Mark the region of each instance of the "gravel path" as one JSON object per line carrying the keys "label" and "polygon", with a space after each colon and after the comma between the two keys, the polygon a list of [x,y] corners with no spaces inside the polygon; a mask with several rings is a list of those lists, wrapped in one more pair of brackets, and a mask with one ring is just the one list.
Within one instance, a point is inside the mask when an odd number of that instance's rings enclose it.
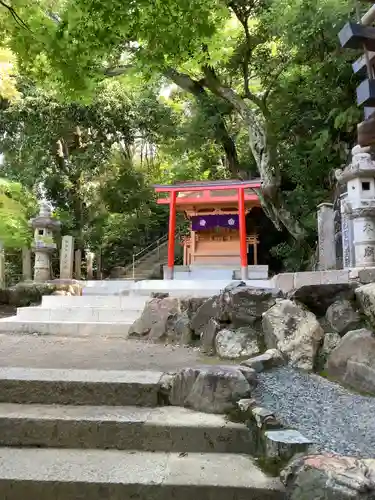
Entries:
{"label": "gravel path", "polygon": [[284,423],[299,430],[303,434],[314,442],[317,451],[327,451],[335,453],[375,458],[375,398],[366,397],[352,393],[338,385],[318,376],[310,375],[288,368],[283,367],[275,370],[259,374],[259,383],[254,395],[255,399],[273,412]]}

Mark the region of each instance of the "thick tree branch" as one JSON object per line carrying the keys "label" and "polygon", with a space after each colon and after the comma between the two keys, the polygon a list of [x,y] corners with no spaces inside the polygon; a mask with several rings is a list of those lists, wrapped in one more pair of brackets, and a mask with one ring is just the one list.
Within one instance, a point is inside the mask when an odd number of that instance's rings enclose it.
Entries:
{"label": "thick tree branch", "polygon": [[279,68],[271,78],[271,79],[265,92],[262,99],[265,104],[266,104],[268,98],[276,82],[281,75],[288,66],[290,62],[289,60],[281,64],[280,68]]}
{"label": "thick tree branch", "polygon": [[[306,236],[304,228],[300,225],[298,221],[292,217],[284,202],[280,188],[281,182],[280,172],[276,167],[275,146],[271,132],[269,128],[270,124],[268,116],[251,109],[241,97],[232,89],[222,85],[215,73],[209,66],[203,68],[205,76],[205,83],[211,91],[233,105],[247,126],[249,134],[249,144],[253,155],[257,165],[262,182],[262,187],[258,194],[265,212],[279,230],[284,226],[295,239],[299,241],[303,240]],[[259,111],[267,110],[263,105]]]}
{"label": "thick tree branch", "polygon": [[0,5],[6,8],[10,13],[17,24],[22,28],[28,30],[31,34],[31,31],[29,27],[17,13],[12,6],[9,5],[2,0],[0,0]]}
{"label": "thick tree branch", "polygon": [[126,65],[124,65],[113,68],[109,68],[103,69],[103,72],[104,76],[109,77],[115,77],[120,76],[126,73],[130,70],[134,68],[134,65],[130,64]]}
{"label": "thick tree branch", "polygon": [[[231,173],[236,177],[240,176],[239,169],[239,165],[236,147],[234,141],[230,136],[223,117],[221,113],[216,109],[216,119],[214,123],[214,129],[216,140],[223,148],[226,156]],[[202,83],[202,82],[194,80],[187,74],[181,73],[172,68],[168,68],[164,73],[164,75],[173,81],[177,85],[184,90],[192,94],[204,105],[206,105],[208,101],[208,96]]]}

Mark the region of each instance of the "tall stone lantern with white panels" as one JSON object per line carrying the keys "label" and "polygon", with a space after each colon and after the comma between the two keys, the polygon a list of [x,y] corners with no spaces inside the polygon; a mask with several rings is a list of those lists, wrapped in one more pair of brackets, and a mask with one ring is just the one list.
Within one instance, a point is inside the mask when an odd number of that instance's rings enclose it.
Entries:
{"label": "tall stone lantern with white panels", "polygon": [[367,151],[359,146],[355,146],[352,151],[352,163],[346,167],[340,176],[340,182],[345,182],[347,186],[347,193],[343,201],[342,212],[349,220],[351,227],[352,246],[354,254],[353,260],[355,267],[375,267],[375,162]]}
{"label": "tall stone lantern with white panels", "polygon": [[30,224],[34,231],[34,240],[32,249],[35,254],[34,277],[34,281],[41,282],[51,279],[51,256],[57,247],[53,239],[54,235],[60,228],[61,223],[53,218],[51,208],[47,202],[41,200],[40,205],[40,211],[38,216],[30,220]]}

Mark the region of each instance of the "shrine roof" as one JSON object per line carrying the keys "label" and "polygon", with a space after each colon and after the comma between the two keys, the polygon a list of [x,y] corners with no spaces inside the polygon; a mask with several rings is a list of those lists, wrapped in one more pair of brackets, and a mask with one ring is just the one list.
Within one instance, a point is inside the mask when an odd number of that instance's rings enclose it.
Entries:
{"label": "shrine roof", "polygon": [[261,179],[257,179],[245,180],[229,180],[207,181],[192,181],[182,182],[170,185],[165,185],[157,184],[153,185],[156,192],[181,191],[203,191],[208,189],[211,190],[221,190],[231,188],[242,187],[247,188],[245,187],[260,188],[261,186]]}

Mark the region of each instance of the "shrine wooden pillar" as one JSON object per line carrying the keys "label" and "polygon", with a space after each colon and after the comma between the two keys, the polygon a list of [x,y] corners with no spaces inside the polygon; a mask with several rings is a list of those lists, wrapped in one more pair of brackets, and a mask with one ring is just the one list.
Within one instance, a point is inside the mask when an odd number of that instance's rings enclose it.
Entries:
{"label": "shrine wooden pillar", "polygon": [[176,235],[175,237],[176,221],[176,207],[177,191],[174,190],[170,192],[170,200],[169,207],[170,211],[169,216],[169,221],[168,244],[168,256],[167,271],[165,279],[173,279],[174,270],[175,248],[175,243]]}
{"label": "shrine wooden pillar", "polygon": [[238,202],[239,224],[240,248],[240,255],[241,277],[242,280],[247,280],[248,278],[247,248],[246,225],[245,200],[244,188],[238,188]]}

